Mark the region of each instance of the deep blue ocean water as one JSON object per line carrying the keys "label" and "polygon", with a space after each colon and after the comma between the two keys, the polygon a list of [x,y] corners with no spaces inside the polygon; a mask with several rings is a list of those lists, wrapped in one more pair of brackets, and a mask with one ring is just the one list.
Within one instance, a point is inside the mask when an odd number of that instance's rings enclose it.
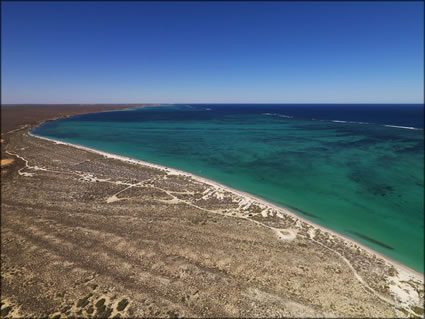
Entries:
{"label": "deep blue ocean water", "polygon": [[229,104],[191,104],[143,108],[83,115],[45,123],[34,130],[34,134],[135,158],[190,172],[252,194],[289,209],[310,220],[348,236],[385,255],[422,272],[424,268],[424,105],[323,105]]}

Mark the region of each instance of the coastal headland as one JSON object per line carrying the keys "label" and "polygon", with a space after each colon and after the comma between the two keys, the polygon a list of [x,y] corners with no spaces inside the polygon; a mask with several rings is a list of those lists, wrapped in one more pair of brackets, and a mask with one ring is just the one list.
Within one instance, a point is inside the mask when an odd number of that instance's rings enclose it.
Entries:
{"label": "coastal headland", "polygon": [[73,115],[134,107],[142,105],[94,105],[34,106],[2,106],[1,170],[1,312],[2,316],[63,318],[71,316],[82,317],[369,317],[423,317],[424,291],[423,275],[386,258],[349,239],[310,222],[286,210],[244,193],[187,173],[157,165],[34,136],[29,133],[32,128],[45,121]]}

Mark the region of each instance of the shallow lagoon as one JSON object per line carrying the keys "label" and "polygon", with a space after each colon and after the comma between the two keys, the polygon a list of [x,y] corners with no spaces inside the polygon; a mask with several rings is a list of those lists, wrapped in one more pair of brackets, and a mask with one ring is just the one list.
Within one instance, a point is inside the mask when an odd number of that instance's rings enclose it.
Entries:
{"label": "shallow lagoon", "polygon": [[[135,158],[190,172],[255,195],[281,206],[289,208],[301,216],[346,235],[385,255],[422,272],[424,268],[424,151],[423,106],[352,106],[320,105],[310,106],[268,105],[179,105],[90,114],[45,123],[33,131],[34,134]],[[402,126],[416,129],[384,126]]]}

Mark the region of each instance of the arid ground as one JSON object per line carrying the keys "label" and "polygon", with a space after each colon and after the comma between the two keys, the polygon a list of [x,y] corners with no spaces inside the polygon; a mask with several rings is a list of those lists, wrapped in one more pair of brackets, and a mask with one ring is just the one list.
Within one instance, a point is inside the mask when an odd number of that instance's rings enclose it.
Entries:
{"label": "arid ground", "polygon": [[43,121],[70,115],[106,110],[120,106],[2,106],[1,183],[1,315],[8,317],[39,317],[60,318],[71,317],[384,317],[423,317],[424,286],[423,278],[325,230],[321,230],[283,211],[191,177],[152,167],[126,162],[99,154],[31,136],[27,130]]}

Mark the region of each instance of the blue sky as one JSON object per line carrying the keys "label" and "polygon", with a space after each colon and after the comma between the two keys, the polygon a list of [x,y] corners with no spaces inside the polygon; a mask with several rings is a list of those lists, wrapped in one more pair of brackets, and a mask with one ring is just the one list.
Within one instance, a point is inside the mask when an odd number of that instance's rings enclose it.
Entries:
{"label": "blue sky", "polygon": [[279,2],[2,2],[2,103],[243,103],[424,103],[424,2]]}

